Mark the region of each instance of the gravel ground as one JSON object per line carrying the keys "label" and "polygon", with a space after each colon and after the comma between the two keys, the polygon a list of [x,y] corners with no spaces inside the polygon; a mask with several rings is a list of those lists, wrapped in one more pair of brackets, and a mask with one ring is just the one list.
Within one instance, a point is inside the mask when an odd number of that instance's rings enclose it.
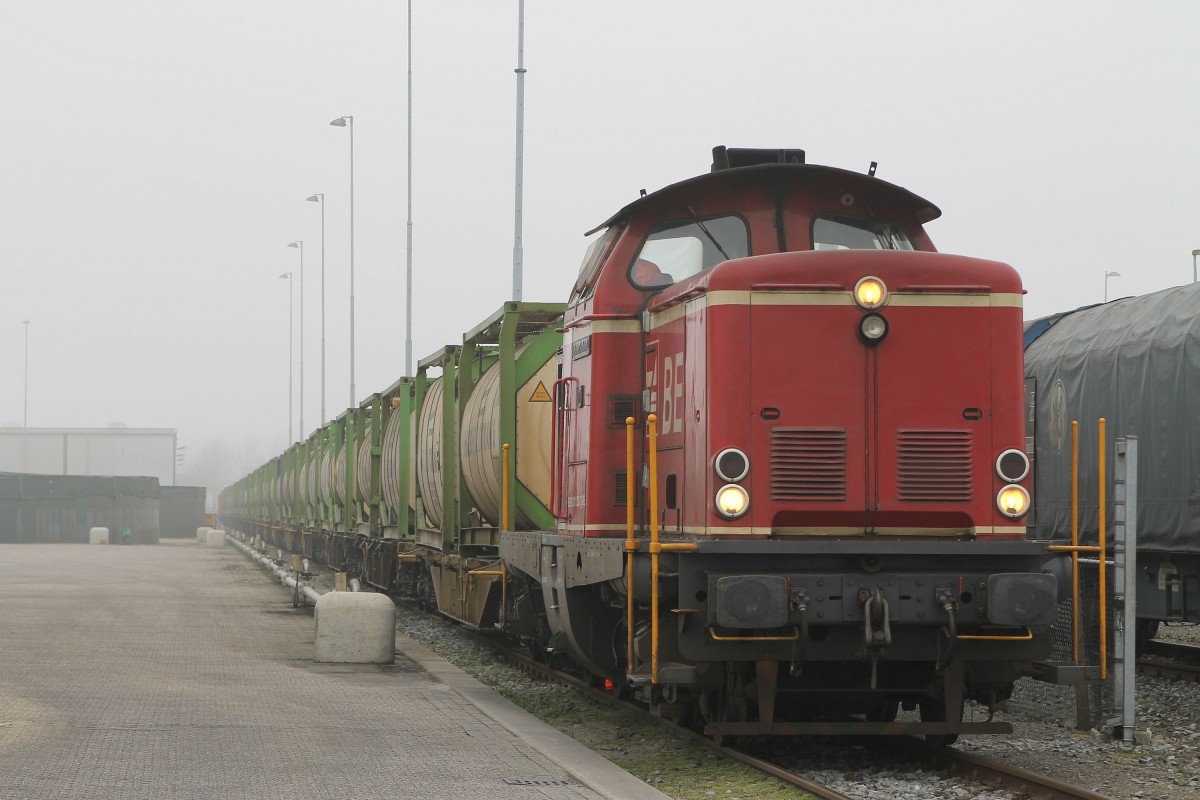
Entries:
{"label": "gravel ground", "polygon": [[[1200,684],[1174,681],[1138,675],[1136,689],[1137,725],[1151,734],[1150,744],[1127,746],[1096,730],[1079,732],[1070,727],[1075,715],[1074,690],[1023,680],[1008,705],[1008,713],[997,716],[1013,722],[1015,731],[1012,737],[967,737],[960,741],[961,748],[998,758],[1090,789],[1113,798],[1144,798],[1148,800],[1200,800]],[[1200,628],[1193,626],[1163,626],[1157,639],[1200,645]]]}
{"label": "gravel ground", "polygon": [[[1074,690],[1023,680],[998,718],[1014,724],[1013,736],[962,737],[956,747],[1020,765],[1090,789],[1115,800],[1200,800],[1200,684],[1137,676],[1138,728],[1150,732],[1150,743],[1128,747],[1097,730],[1076,731]],[[492,688],[673,797],[682,800],[782,800],[809,796],[679,736],[647,715],[613,709],[556,684],[535,680],[525,673],[495,660],[489,649],[461,635],[455,627],[401,608],[398,614],[398,629],[427,645]],[[926,797],[953,800],[1009,800],[1011,793],[985,791],[974,785],[944,780],[915,766],[912,754],[897,754],[886,741],[803,738],[784,741],[762,740],[748,747],[861,800]],[[1162,627],[1158,639],[1200,645],[1200,628],[1193,626]],[[986,709],[970,707],[967,718],[985,719]],[[332,585],[324,575],[315,582],[324,590]]]}
{"label": "gravel ground", "polygon": [[[957,746],[1089,788],[1114,800],[1139,797],[1148,800],[1200,800],[1200,685],[1139,676],[1137,691],[1139,728],[1150,729],[1151,744],[1129,747],[1096,730],[1079,732],[1069,727],[1075,715],[1074,690],[1027,681],[1020,682],[1007,710],[997,717],[1014,723],[1014,736],[962,737]],[[722,764],[722,758],[639,715],[611,710],[561,686],[533,680],[523,672],[495,662],[487,649],[456,634],[453,627],[401,610],[399,629],[431,646],[487,684],[673,797],[742,799],[804,797],[799,792],[738,765]],[[989,791],[914,768],[912,753],[896,753],[886,741],[804,739],[782,741],[762,740],[752,749],[853,797],[869,800],[926,797],[968,800],[1009,800],[1011,793]],[[1165,628],[1159,638],[1200,644],[1200,628]],[[983,720],[987,710],[970,707],[968,714]]]}

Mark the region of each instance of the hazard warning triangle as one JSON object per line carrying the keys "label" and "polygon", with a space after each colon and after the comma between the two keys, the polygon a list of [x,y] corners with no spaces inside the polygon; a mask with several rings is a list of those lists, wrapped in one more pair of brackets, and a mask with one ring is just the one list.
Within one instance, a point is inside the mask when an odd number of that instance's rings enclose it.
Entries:
{"label": "hazard warning triangle", "polygon": [[552,399],[550,394],[543,382],[539,381],[539,382],[535,390],[529,399],[529,402],[551,402]]}

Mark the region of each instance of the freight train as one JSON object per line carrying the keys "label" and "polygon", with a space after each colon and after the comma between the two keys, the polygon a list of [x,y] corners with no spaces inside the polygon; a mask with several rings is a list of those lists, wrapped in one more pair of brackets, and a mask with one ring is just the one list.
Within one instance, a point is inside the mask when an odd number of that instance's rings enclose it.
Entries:
{"label": "freight train", "polygon": [[504,629],[544,657],[563,655],[664,715],[688,721],[720,739],[767,734],[918,734],[939,745],[965,733],[1008,732],[1006,722],[962,720],[968,699],[995,708],[1030,662],[1048,656],[1062,560],[1025,535],[1032,479],[1025,444],[1021,335],[1023,289],[1016,271],[1003,263],[937,253],[923,226],[941,214],[935,205],[874,175],[806,163],[803,150],[717,149],[711,171],[640,197],[596,228],[566,304],[507,303],[462,338],[420,361],[417,369],[223,491],[223,519],[233,528],[358,574],[378,589],[408,594],[469,626]]}
{"label": "freight train", "polygon": [[[1195,283],[1045,317],[1026,325],[1025,356],[1031,430],[1037,443],[1035,503],[1031,523],[1040,538],[1070,540],[1071,456],[1070,423],[1079,420],[1079,529],[1082,540],[1095,545],[1098,527],[1097,419],[1105,418],[1110,440],[1104,443],[1108,463],[1113,464],[1115,437],[1136,435],[1139,442],[1138,477],[1136,635],[1139,649],[1155,635],[1161,622],[1200,622],[1200,402],[1200,284]],[[1114,519],[1110,500],[1107,519]]]}

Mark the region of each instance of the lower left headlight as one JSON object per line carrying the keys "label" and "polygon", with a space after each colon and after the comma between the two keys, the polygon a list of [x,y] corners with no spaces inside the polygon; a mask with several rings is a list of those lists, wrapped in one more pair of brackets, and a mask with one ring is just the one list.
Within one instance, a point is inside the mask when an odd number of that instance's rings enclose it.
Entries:
{"label": "lower left headlight", "polygon": [[1028,512],[1030,504],[1030,498],[1027,490],[1017,484],[1011,484],[1003,487],[998,493],[996,500],[999,509],[1004,515],[1014,519],[1024,516]]}
{"label": "lower left headlight", "polygon": [[735,484],[727,484],[718,490],[715,499],[717,511],[723,516],[732,519],[742,516],[748,508],[749,500],[747,491],[742,487]]}

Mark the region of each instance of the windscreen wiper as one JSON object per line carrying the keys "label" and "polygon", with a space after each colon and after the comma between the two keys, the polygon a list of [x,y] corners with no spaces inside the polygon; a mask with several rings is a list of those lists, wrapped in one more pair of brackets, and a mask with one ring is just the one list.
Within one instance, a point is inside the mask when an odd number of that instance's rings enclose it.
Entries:
{"label": "windscreen wiper", "polygon": [[726,260],[730,260],[730,257],[711,233],[705,224],[695,213],[691,205],[687,205],[686,209],[691,215],[693,220]]}

